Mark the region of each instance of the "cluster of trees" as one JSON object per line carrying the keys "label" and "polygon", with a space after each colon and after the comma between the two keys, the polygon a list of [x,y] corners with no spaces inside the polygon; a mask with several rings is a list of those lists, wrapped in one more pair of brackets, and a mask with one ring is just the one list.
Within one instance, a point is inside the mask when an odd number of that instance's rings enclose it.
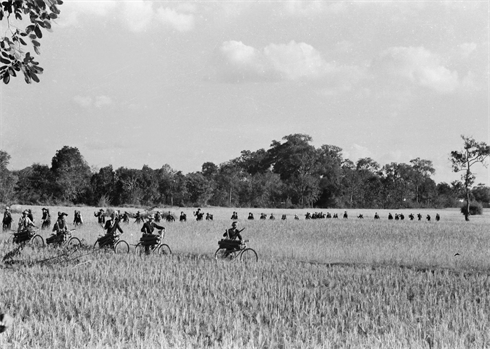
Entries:
{"label": "cluster of trees", "polygon": [[66,146],[57,151],[51,162],[51,166],[36,164],[18,171],[8,171],[7,166],[10,156],[0,150],[0,201],[43,204],[73,203],[100,206],[144,205],[213,206],[246,207],[300,207],[397,208],[420,207],[457,207],[466,195],[471,199],[488,204],[490,200],[490,188],[480,185],[470,189],[470,183],[460,181],[436,184],[431,177],[435,172],[431,161],[417,158],[407,163],[392,163],[382,166],[370,158],[362,158],[355,162],[343,158],[341,148],[331,145],[323,145],[317,149],[311,145],[312,137],[302,134],[294,134],[283,137],[282,141],[273,141],[268,150],[242,151],[239,157],[218,165],[205,161],[201,171],[184,174],[165,165],[158,169],[152,169],[146,165],[141,169],[120,168],[115,169],[110,165],[93,172],[77,148]]}

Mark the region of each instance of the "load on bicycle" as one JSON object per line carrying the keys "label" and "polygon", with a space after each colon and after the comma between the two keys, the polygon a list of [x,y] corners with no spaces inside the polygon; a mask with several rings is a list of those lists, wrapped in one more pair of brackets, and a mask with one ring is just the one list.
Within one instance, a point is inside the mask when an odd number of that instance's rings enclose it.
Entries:
{"label": "load on bicycle", "polygon": [[233,220],[231,228],[227,229],[223,235],[224,239],[221,239],[218,243],[220,248],[225,248],[228,254],[233,252],[239,250],[243,240],[240,233],[246,228],[239,230],[237,228],[237,222]]}

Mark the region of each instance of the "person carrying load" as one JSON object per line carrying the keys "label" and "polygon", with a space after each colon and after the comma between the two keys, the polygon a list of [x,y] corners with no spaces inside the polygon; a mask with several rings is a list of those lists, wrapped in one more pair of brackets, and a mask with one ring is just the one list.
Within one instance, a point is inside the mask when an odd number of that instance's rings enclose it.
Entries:
{"label": "person carrying load", "polygon": [[113,246],[115,241],[117,230],[123,235],[123,231],[119,225],[118,221],[116,218],[116,213],[112,211],[111,215],[111,219],[106,221],[104,226],[104,230],[106,230],[106,234],[102,237],[99,240],[99,247],[103,247],[107,245]]}
{"label": "person carrying load", "polygon": [[49,244],[53,243],[62,244],[65,239],[65,237],[68,231],[67,225],[64,216],[67,216],[67,214],[63,212],[58,212],[58,218],[54,225],[52,230],[53,234],[48,238],[46,239],[46,243]]}
{"label": "person carrying load", "polygon": [[23,215],[19,220],[17,233],[14,233],[14,242],[19,243],[21,243],[27,241],[31,238],[34,233],[32,229],[32,227],[36,227],[35,226],[33,222],[28,216],[29,212],[28,210],[24,210]]}
{"label": "person carrying load", "polygon": [[[145,253],[148,254],[150,253],[150,248],[154,248],[159,242],[162,234],[162,232],[166,228],[157,224],[153,221],[154,217],[151,214],[147,216],[147,221],[143,225],[141,231],[143,234],[140,240],[141,244],[145,247]],[[159,230],[157,235],[153,233],[156,227]]]}
{"label": "person carrying load", "polygon": [[242,242],[242,237],[240,233],[245,229],[246,228],[244,228],[240,230],[237,229],[237,224],[239,224],[235,221],[234,221],[231,228],[227,229],[223,235],[224,239],[220,240],[218,243],[221,248],[226,248],[228,254],[236,250],[239,250]]}

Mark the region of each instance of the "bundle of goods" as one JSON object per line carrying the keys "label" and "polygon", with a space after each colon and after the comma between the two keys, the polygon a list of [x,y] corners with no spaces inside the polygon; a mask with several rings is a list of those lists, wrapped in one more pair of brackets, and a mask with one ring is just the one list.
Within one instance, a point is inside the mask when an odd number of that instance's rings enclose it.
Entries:
{"label": "bundle of goods", "polygon": [[27,241],[31,238],[32,234],[31,232],[27,231],[21,231],[23,232],[14,233],[14,237],[13,242],[16,243],[21,243]]}
{"label": "bundle of goods", "polygon": [[155,245],[159,243],[160,236],[151,234],[144,234],[140,239],[141,244],[144,246],[146,246]]}
{"label": "bundle of goods", "polygon": [[239,249],[241,244],[242,243],[238,240],[234,240],[222,239],[219,242],[218,240],[218,244],[220,248],[233,249]]}

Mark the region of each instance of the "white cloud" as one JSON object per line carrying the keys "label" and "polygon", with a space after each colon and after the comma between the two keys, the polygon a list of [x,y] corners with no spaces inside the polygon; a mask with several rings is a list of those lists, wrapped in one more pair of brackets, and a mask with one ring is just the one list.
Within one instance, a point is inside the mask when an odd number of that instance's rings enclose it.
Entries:
{"label": "white cloud", "polygon": [[131,31],[136,32],[141,32],[145,31],[149,27],[152,22],[154,15],[152,2],[141,0],[137,0],[129,2],[124,2],[123,15],[125,23],[126,23]]}
{"label": "white cloud", "polygon": [[97,96],[95,99],[94,105],[98,108],[104,107],[105,106],[109,106],[113,104],[113,102],[111,98],[103,95],[101,96]]}
{"label": "white cloud", "polygon": [[311,46],[305,43],[297,43],[292,41],[288,44],[271,44],[264,48],[264,54],[266,58],[272,65],[274,69],[278,72],[286,79],[291,80],[295,80],[299,78],[317,78],[334,70],[333,65],[329,64],[321,57],[320,53]]}
{"label": "white cloud", "polygon": [[311,46],[305,43],[297,43],[292,41],[288,44],[271,44],[260,50],[238,41],[227,41],[222,44],[219,50],[222,59],[219,61],[222,65],[220,68],[225,75],[240,75],[244,81],[256,80],[258,77],[267,80],[275,80],[280,79],[287,80],[310,79],[317,79],[336,71],[336,67],[323,59],[318,51]]}
{"label": "white cloud", "polygon": [[[180,13],[173,9],[169,8],[158,8],[156,16],[161,22],[169,25],[178,31],[184,32],[194,30],[194,15],[187,13]],[[184,10],[188,10],[188,8],[183,8]]]}
{"label": "white cloud", "polygon": [[122,1],[111,0],[99,1],[82,1],[68,0],[63,6],[62,11],[62,15],[58,21],[61,26],[79,25],[80,21],[84,18],[104,17],[112,19],[119,19],[130,31],[138,33],[146,31],[153,25],[160,23],[166,24],[178,31],[184,32],[194,29],[195,18],[193,13],[196,9],[195,4],[179,3],[172,8],[156,7],[160,3],[153,1],[142,0]]}
{"label": "white cloud", "polygon": [[89,96],[80,96],[78,95],[73,98],[73,101],[80,106],[84,108],[89,108],[92,104],[92,98]]}
{"label": "white cloud", "polygon": [[459,86],[458,73],[450,70],[441,64],[441,60],[439,56],[422,47],[393,47],[386,50],[381,53],[378,60],[374,62],[375,69],[379,69],[391,75],[403,78],[410,81],[415,84],[429,88],[441,93],[451,93]]}
{"label": "white cloud", "polygon": [[459,45],[460,51],[461,51],[461,55],[466,58],[467,57],[469,57],[477,48],[477,44],[473,42],[469,43],[466,43]]}
{"label": "white cloud", "polygon": [[66,26],[79,25],[80,15],[97,16],[101,17],[106,16],[116,11],[118,2],[116,0],[96,1],[85,1],[69,0],[65,0],[63,6],[61,7],[62,15],[57,19],[57,23],[61,26]]}

